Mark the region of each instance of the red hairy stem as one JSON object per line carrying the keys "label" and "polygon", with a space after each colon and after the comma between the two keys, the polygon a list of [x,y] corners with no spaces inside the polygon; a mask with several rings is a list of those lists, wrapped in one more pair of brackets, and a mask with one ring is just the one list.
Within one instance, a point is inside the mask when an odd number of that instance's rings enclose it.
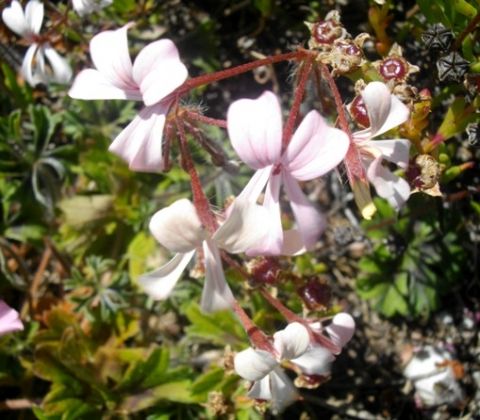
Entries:
{"label": "red hairy stem", "polygon": [[185,115],[190,119],[193,120],[203,123],[216,126],[222,128],[227,128],[227,124],[226,120],[216,119],[208,117],[196,112],[188,110],[184,110]]}
{"label": "red hairy stem", "polygon": [[202,187],[198,174],[189,151],[186,137],[185,128],[181,119],[175,116],[175,121],[179,136],[180,149],[184,166],[190,177],[191,181],[191,186],[193,198],[193,202],[201,222],[206,228],[211,235],[216,231],[218,224],[210,208],[210,206]]}
{"label": "red hairy stem", "polygon": [[251,319],[246,313],[236,300],[235,300],[233,304],[233,308],[249,337],[252,344],[258,349],[264,350],[275,354],[275,350],[271,342],[266,334],[255,325]]}
{"label": "red hairy stem", "polygon": [[277,309],[288,322],[298,322],[304,324],[305,320],[301,317],[297,315],[288,308],[284,306],[282,302],[274,297],[264,288],[260,288],[259,290],[263,297],[276,309]]}
{"label": "red hairy stem", "polygon": [[296,88],[294,99],[285,127],[283,134],[283,148],[285,149],[290,141],[293,133],[294,128],[299,112],[301,104],[303,99],[308,78],[312,69],[314,57],[310,55],[303,63],[300,70],[300,74],[298,80],[298,84]]}
{"label": "red hairy stem", "polygon": [[318,332],[313,330],[310,326],[309,322],[303,318],[297,315],[284,306],[281,301],[272,296],[266,289],[262,288],[261,287],[260,291],[263,297],[276,309],[280,312],[289,323],[293,322],[297,322],[301,324],[307,328],[312,339],[317,343],[331,351],[332,353],[337,354],[341,351],[341,348],[334,344],[329,338]]}
{"label": "red hairy stem", "polygon": [[215,82],[235,76],[265,65],[269,65],[284,61],[295,60],[302,60],[310,53],[306,50],[301,49],[289,53],[274,55],[248,63],[224,70],[195,77],[186,81],[183,85],[179,87],[176,93],[181,95],[197,87]]}
{"label": "red hairy stem", "polygon": [[349,181],[352,185],[356,178],[367,183],[365,171],[361,163],[360,154],[353,140],[352,134],[348,125],[348,121],[340,94],[336,84],[326,64],[320,63],[321,71],[327,82],[333,95],[338,113],[338,121],[340,128],[350,137],[350,145],[344,160]]}

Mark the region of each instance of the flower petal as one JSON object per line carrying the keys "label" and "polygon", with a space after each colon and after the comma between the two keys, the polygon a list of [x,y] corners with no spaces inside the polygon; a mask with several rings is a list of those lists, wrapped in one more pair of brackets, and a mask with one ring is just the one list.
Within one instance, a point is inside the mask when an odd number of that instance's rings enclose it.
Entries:
{"label": "flower petal", "polygon": [[132,65],[128,48],[127,30],[132,25],[128,24],[119,29],[102,32],[93,37],[90,42],[90,54],[93,62],[97,70],[105,76],[115,86],[123,90],[133,92],[138,91],[138,87],[132,77]]}
{"label": "flower petal", "polygon": [[295,132],[286,150],[282,160],[286,169],[291,175],[300,180],[309,180],[321,176],[335,167],[342,161],[346,154],[350,143],[347,135],[341,130],[328,126],[326,122],[319,113],[315,111],[309,112]]}
{"label": "flower petal", "polygon": [[114,140],[108,149],[122,158],[129,164],[129,168],[134,171],[145,172],[161,172],[163,169],[163,160],[162,145],[163,131],[167,112],[171,103],[160,103],[150,107],[145,107],[134,119]]}
{"label": "flower petal", "polygon": [[25,8],[25,17],[28,27],[31,32],[35,34],[39,34],[42,24],[44,16],[44,6],[42,2],[35,0],[29,0]]}
{"label": "flower petal", "polygon": [[306,327],[297,322],[294,322],[289,324],[286,328],[274,334],[274,346],[279,355],[279,358],[288,360],[296,358],[302,355],[308,348],[310,341],[309,333]]}
{"label": "flower petal", "polygon": [[267,210],[262,206],[247,201],[243,199],[237,199],[232,203],[232,208],[227,219],[215,233],[212,238],[220,247],[231,253],[239,253],[244,252],[258,242],[263,240],[269,233],[270,227],[270,216]]}
{"label": "flower petal", "polygon": [[93,69],[84,69],[75,78],[73,84],[68,93],[70,97],[77,99],[88,100],[111,99],[124,99],[141,100],[141,94],[136,91],[127,91],[120,88],[115,85],[105,76],[97,70]]}
{"label": "flower petal", "polygon": [[378,195],[386,199],[393,208],[398,209],[408,200],[410,193],[410,186],[404,179],[394,174],[387,168],[382,165],[382,157],[374,159],[367,170],[367,176],[369,180],[374,186]]}
{"label": "flower petal", "polygon": [[316,244],[318,237],[322,234],[326,227],[326,220],[322,213],[319,212],[303,193],[298,183],[290,174],[283,172],[284,185],[285,191],[287,195],[304,245],[307,250],[311,249]]}
{"label": "flower petal", "polygon": [[227,115],[227,127],[229,136],[233,147],[241,159],[253,169],[259,169],[272,164],[279,162],[280,158],[282,143],[282,116],[279,102],[276,96],[272,92],[268,91],[255,100],[247,99],[241,99],[234,102],[230,105]]}
{"label": "flower petal", "polygon": [[277,367],[269,374],[270,382],[270,390],[272,395],[271,404],[271,409],[274,414],[280,413],[288,406],[297,400],[299,396],[295,387],[291,381],[281,368]]}
{"label": "flower petal", "polygon": [[[33,87],[41,83],[47,83],[46,76],[44,70],[44,58],[40,48],[39,48],[38,44],[33,44],[28,48],[22,63],[21,73],[23,78]],[[37,64],[34,67],[34,62]]]}
{"label": "flower petal", "polygon": [[204,258],[205,264],[205,281],[202,294],[201,303],[201,307],[202,311],[207,313],[227,309],[231,309],[234,298],[232,293],[225,279],[221,260],[218,249],[210,240],[206,239],[203,243]]}
{"label": "flower petal", "polygon": [[405,169],[408,167],[409,157],[410,141],[405,139],[396,139],[394,140],[376,140],[371,142],[372,146],[380,149],[383,158],[398,165],[400,168]]}
{"label": "flower petal", "polygon": [[333,343],[340,347],[342,347],[349,342],[353,335],[355,330],[355,322],[352,316],[346,313],[339,313],[333,317],[331,324],[326,327],[326,331],[327,331]]}
{"label": "flower petal", "polygon": [[269,375],[267,375],[261,379],[254,382],[252,386],[247,395],[251,398],[255,399],[266,400],[271,400],[272,396],[270,389],[270,379]]}
{"label": "flower petal", "polygon": [[171,93],[185,81],[188,76],[188,71],[184,64],[181,62],[178,51],[174,43],[168,39],[164,39],[149,44],[141,50],[134,62],[133,69],[133,78],[141,91],[144,103],[148,106],[157,103]]}
{"label": "flower petal", "polygon": [[291,360],[294,364],[300,367],[303,373],[307,375],[319,375],[326,376],[330,374],[331,367],[331,363],[335,360],[335,356],[327,349],[321,346],[313,346],[299,357]]}
{"label": "flower petal", "polygon": [[277,255],[281,254],[283,243],[283,232],[281,220],[281,215],[279,199],[280,193],[281,179],[281,175],[273,175],[270,179],[267,185],[263,205],[267,211],[270,221],[270,234],[258,243],[247,250],[247,255]]}
{"label": "flower petal", "polygon": [[10,307],[4,302],[0,299],[0,336],[11,332],[23,330],[24,328],[23,324],[20,319],[17,311]]}
{"label": "flower petal", "polygon": [[49,62],[52,69],[53,76],[52,77],[52,81],[62,84],[68,84],[72,76],[72,70],[67,60],[61,56],[49,45],[45,44],[42,49]]}
{"label": "flower petal", "polygon": [[265,377],[278,363],[272,355],[271,353],[263,350],[256,350],[250,347],[236,354],[234,360],[234,368],[237,374],[247,380],[252,381],[258,381]]}
{"label": "flower petal", "polygon": [[11,5],[3,9],[2,14],[2,19],[6,26],[11,30],[20,36],[24,36],[29,33],[30,29],[22,8],[21,4],[16,0],[12,0]]}
{"label": "flower petal", "polygon": [[186,199],[180,199],[171,204],[171,205],[156,212],[151,219],[149,225],[150,232],[160,244],[171,251],[175,252],[186,253],[200,246],[205,238],[204,230],[194,206],[190,200]]}
{"label": "flower petal", "polygon": [[237,200],[245,199],[253,202],[257,202],[258,198],[265,187],[271,175],[272,170],[272,166],[267,166],[267,167],[257,170],[242,191],[237,197]]}
{"label": "flower petal", "polygon": [[361,94],[365,104],[369,117],[371,126],[359,133],[369,132],[369,137],[372,138],[385,132],[405,122],[409,116],[409,108],[401,102],[396,96],[391,94],[389,89],[384,83],[378,82],[370,82],[365,88]]}
{"label": "flower petal", "polygon": [[167,263],[158,269],[141,276],[138,281],[145,293],[155,300],[162,300],[167,299],[183,272],[195,253],[195,250],[194,250],[184,254],[178,253]]}

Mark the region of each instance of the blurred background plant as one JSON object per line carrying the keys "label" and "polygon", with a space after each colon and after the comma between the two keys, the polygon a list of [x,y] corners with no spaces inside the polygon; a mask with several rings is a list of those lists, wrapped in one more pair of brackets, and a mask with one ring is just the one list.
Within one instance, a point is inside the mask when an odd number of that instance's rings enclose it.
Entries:
{"label": "blurred background plant", "polygon": [[[227,270],[228,281],[261,328],[272,332],[281,325],[279,317],[261,298],[255,287],[266,284],[295,311],[319,317],[347,308],[360,324],[350,352],[338,361],[349,368],[347,375],[334,373],[331,381],[316,391],[304,391],[304,400],[290,408],[285,417],[320,418],[332,416],[360,418],[365,411],[376,416],[419,418],[433,414],[416,410],[403,378],[400,360],[407,342],[442,341],[452,343],[471,375],[463,378],[468,392],[462,407],[437,407],[438,412],[457,416],[461,408],[473,416],[480,407],[474,397],[478,379],[478,337],[469,333],[468,320],[479,323],[478,243],[480,210],[478,160],[480,154],[479,121],[480,49],[479,1],[282,1],[152,1],[114,0],[112,5],[80,18],[67,3],[44,1],[51,40],[77,71],[89,64],[88,41],[95,33],[134,21],[131,38],[134,50],[159,37],[173,38],[192,75],[214,71],[306,43],[310,34],[303,22],[321,19],[334,7],[340,11],[343,25],[354,35],[366,31],[375,37],[363,47],[370,62],[385,57],[395,41],[399,43],[407,60],[421,69],[409,81],[424,95],[401,133],[415,145],[407,177],[415,193],[398,215],[386,202],[376,198],[377,213],[372,220],[361,222],[352,197],[340,172],[306,184],[310,196],[328,210],[329,228],[317,250],[297,258],[278,258],[252,273],[252,284],[247,286],[234,270]],[[168,256],[147,232],[148,219],[155,211],[189,194],[188,177],[175,159],[169,172],[159,175],[133,173],[107,149],[113,136],[135,115],[134,103],[118,101],[81,102],[67,98],[65,85],[30,87],[17,75],[24,48],[15,38],[4,25],[0,26],[0,212],[0,297],[21,311],[26,331],[0,338],[0,409],[2,418],[76,419],[93,418],[263,418],[266,405],[246,399],[244,383],[232,371],[232,352],[247,347],[246,335],[231,312],[203,315],[196,304],[201,294],[202,274],[194,267],[166,302],[152,302],[136,287],[137,276],[167,260]],[[290,97],[289,65],[277,65],[194,91],[211,117],[224,118],[228,103],[242,96],[254,97],[267,88],[276,91],[287,103]],[[223,160],[199,147],[192,151],[208,195],[218,207],[245,184],[248,172],[235,164],[224,130],[210,128],[205,139],[224,153]],[[346,104],[355,97],[352,83],[346,78],[338,78]],[[346,75],[352,80],[378,78],[368,63],[355,74]],[[435,321],[446,312],[453,315],[452,330]],[[311,106],[328,111],[328,98],[321,104],[307,98]],[[374,392],[383,383],[386,391]]]}

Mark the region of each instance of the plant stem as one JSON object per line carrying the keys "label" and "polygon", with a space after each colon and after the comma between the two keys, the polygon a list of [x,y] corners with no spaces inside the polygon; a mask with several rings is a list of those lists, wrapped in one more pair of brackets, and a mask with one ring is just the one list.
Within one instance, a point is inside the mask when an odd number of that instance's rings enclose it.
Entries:
{"label": "plant stem", "polygon": [[188,148],[188,144],[184,127],[183,122],[178,116],[175,121],[179,135],[181,153],[184,166],[190,177],[191,181],[191,186],[193,198],[193,202],[201,222],[210,234],[212,234],[216,231],[218,224],[215,217],[212,212],[207,198],[204,192],[197,172]]}
{"label": "plant stem", "polygon": [[186,114],[187,118],[207,124],[216,126],[222,128],[227,128],[227,121],[225,120],[211,118],[203,115],[199,113],[188,110],[184,110],[185,114]]}
{"label": "plant stem", "polygon": [[269,65],[284,61],[295,60],[301,60],[310,54],[307,50],[300,49],[289,53],[280,54],[271,56],[224,70],[199,76],[186,81],[182,86],[178,88],[177,93],[181,95],[197,87],[215,82],[235,76],[265,65]]}
{"label": "plant stem", "polygon": [[304,96],[305,88],[312,68],[314,57],[310,55],[303,63],[301,68],[297,87],[296,88],[294,99],[285,127],[283,134],[283,149],[285,150],[289,143],[291,139],[296,121],[299,113],[300,107]]}

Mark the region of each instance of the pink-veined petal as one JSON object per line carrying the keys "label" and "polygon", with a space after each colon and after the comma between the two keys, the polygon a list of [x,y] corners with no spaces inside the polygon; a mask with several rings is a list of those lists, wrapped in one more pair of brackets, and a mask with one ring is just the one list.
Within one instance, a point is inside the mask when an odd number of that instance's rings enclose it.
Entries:
{"label": "pink-veined petal", "polygon": [[271,91],[267,91],[258,98],[253,100],[249,99],[241,99],[234,102],[230,105],[227,115],[227,127],[229,136],[233,147],[241,159],[253,169],[259,169],[273,164],[279,162],[282,144],[282,118],[280,105],[276,96]]}
{"label": "pink-veined petal", "polygon": [[265,191],[265,195],[263,205],[267,211],[270,219],[270,234],[246,251],[247,255],[277,255],[281,254],[283,243],[283,232],[281,220],[281,212],[279,200],[280,199],[281,175],[275,175],[270,177],[270,178]]}
{"label": "pink-veined petal", "polygon": [[296,388],[288,377],[280,367],[276,367],[269,375],[270,381],[270,390],[272,395],[271,402],[271,409],[274,414],[280,413],[288,406],[297,400],[299,396]]}
{"label": "pink-veined petal", "polygon": [[294,322],[289,324],[286,328],[274,334],[274,347],[278,353],[280,359],[286,359],[288,360],[296,358],[302,355],[308,348],[310,341],[309,333],[306,327],[297,322]]}
{"label": "pink-veined petal", "polygon": [[58,54],[49,44],[45,44],[42,48],[45,55],[49,62],[52,69],[52,81],[62,84],[67,84],[70,80],[72,76],[72,70],[67,60]]}
{"label": "pink-veined petal", "polygon": [[18,35],[23,36],[27,35],[30,31],[30,29],[23,10],[21,4],[17,0],[13,0],[8,7],[5,7],[2,12],[2,19],[7,27]]}
{"label": "pink-veined petal", "polygon": [[39,34],[42,25],[44,14],[44,6],[42,2],[35,0],[29,0],[25,8],[25,17],[28,27],[31,32],[35,34]]}
{"label": "pink-veined petal", "polygon": [[363,99],[369,116],[370,123],[370,127],[358,133],[368,132],[370,139],[387,131],[405,122],[409,116],[409,108],[401,102],[396,96],[391,93],[387,86],[383,83],[375,81],[369,83],[361,93]]}
{"label": "pink-veined petal", "polygon": [[397,164],[400,168],[405,169],[408,167],[409,157],[410,141],[405,139],[396,139],[394,140],[376,140],[371,142],[371,145],[379,149],[381,153],[383,158],[393,163]]}
{"label": "pink-veined petal", "polygon": [[302,236],[299,231],[300,230],[296,229],[291,229],[283,231],[283,242],[281,251],[280,255],[291,256],[300,255],[306,252],[307,250],[304,243]]}
{"label": "pink-veined petal", "polygon": [[184,254],[178,253],[167,263],[158,269],[141,276],[138,281],[145,293],[155,300],[164,300],[168,298],[189,262],[192,258],[196,250],[194,250]]}
{"label": "pink-veined petal", "polygon": [[319,212],[303,193],[297,181],[289,174],[284,171],[283,175],[285,191],[290,202],[291,207],[304,245],[307,250],[311,249],[316,243],[319,237],[325,229],[326,225],[326,220],[322,213]]}
{"label": "pink-veined petal", "polygon": [[272,170],[272,166],[267,166],[267,167],[257,170],[242,191],[237,197],[238,200],[243,200],[243,199],[251,201],[256,202],[261,193],[265,187],[271,175]]}
{"label": "pink-veined petal", "polygon": [[263,350],[256,350],[250,347],[236,354],[234,360],[234,368],[237,374],[247,380],[252,381],[256,381],[260,380],[268,375],[278,363],[271,353]]}
{"label": "pink-veined petal", "polygon": [[350,341],[354,333],[355,329],[355,322],[352,316],[347,313],[339,313],[333,317],[331,324],[326,327],[326,331],[327,331],[333,343],[340,347],[342,347]]}
{"label": "pink-veined petal", "polygon": [[157,241],[163,246],[173,252],[186,253],[191,251],[200,246],[205,238],[205,233],[202,225],[194,206],[190,200],[186,199],[181,199],[176,201],[169,206],[157,211],[152,217],[149,224],[150,231]]}
{"label": "pink-veined petal", "polygon": [[292,176],[300,180],[309,180],[321,176],[335,167],[343,160],[347,152],[349,145],[349,138],[343,131],[329,126],[319,113],[315,111],[309,112],[295,132],[288,146],[282,159],[286,171],[290,172]]}
{"label": "pink-veined petal", "polygon": [[271,400],[272,396],[270,389],[270,379],[269,375],[267,375],[261,379],[254,382],[252,386],[247,395],[251,398],[255,399],[266,400]]}
{"label": "pink-veined petal", "polygon": [[69,96],[76,99],[89,100],[112,99],[123,99],[142,100],[141,95],[139,91],[135,90],[125,90],[120,88],[115,85],[105,76],[97,70],[93,69],[84,69],[75,78],[72,86],[69,91]]}
{"label": "pink-veined petal", "polygon": [[134,119],[114,140],[108,149],[119,156],[127,162],[131,170],[142,172],[160,172],[164,169],[162,147],[163,131],[167,112],[171,103],[160,103],[156,105],[142,109]]}
{"label": "pink-veined petal", "polygon": [[335,356],[327,349],[321,346],[313,346],[304,353],[304,354],[297,358],[290,360],[295,364],[300,367],[303,373],[307,375],[320,375],[325,376],[329,375],[331,367],[331,363],[335,360]]}
{"label": "pink-veined petal", "polygon": [[128,24],[116,30],[111,30],[102,32],[94,36],[90,42],[90,54],[93,62],[97,70],[110,80],[112,84],[123,90],[130,91],[139,90],[132,77],[132,65],[128,48],[127,30],[132,24]]}
{"label": "pink-veined petal", "polygon": [[226,250],[231,253],[239,253],[244,252],[258,242],[263,240],[268,234],[270,230],[270,216],[268,212],[264,207],[248,201],[244,199],[237,199],[232,203],[232,208],[227,219],[215,233],[212,238],[221,248]]}
{"label": "pink-veined petal", "polygon": [[410,193],[410,186],[404,179],[396,175],[387,168],[382,165],[382,157],[374,159],[367,170],[367,176],[369,180],[374,186],[378,195],[387,200],[393,208],[398,209],[408,200]]}
{"label": "pink-veined petal", "polygon": [[178,51],[174,43],[168,39],[163,39],[149,44],[140,51],[134,62],[133,69],[133,78],[139,87],[142,94],[143,100],[146,105],[152,105],[163,99],[171,93],[185,81],[188,76],[188,71],[184,64],[181,62]]}
{"label": "pink-veined petal", "polygon": [[20,319],[19,315],[17,311],[10,307],[4,302],[0,299],[0,336],[11,332],[23,330],[24,328],[23,324]]}
{"label": "pink-veined petal", "polygon": [[204,258],[205,266],[205,280],[201,300],[201,311],[208,313],[221,310],[231,309],[234,299],[233,295],[225,279],[221,260],[218,249],[210,240],[206,239],[203,243]]}

